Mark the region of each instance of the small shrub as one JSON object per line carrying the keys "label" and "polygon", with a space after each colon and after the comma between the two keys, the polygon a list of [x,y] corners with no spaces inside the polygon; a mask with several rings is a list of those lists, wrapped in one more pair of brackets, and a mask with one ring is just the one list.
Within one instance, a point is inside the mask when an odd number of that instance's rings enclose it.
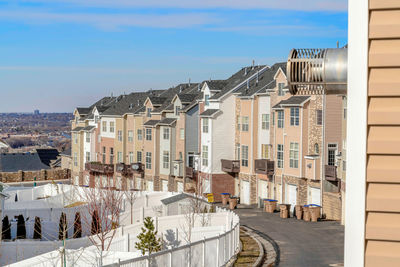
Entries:
{"label": "small shrub", "polygon": [[40,218],[36,216],[35,218],[34,229],[33,239],[42,239],[42,231],[41,222]]}
{"label": "small shrub", "polygon": [[10,240],[11,238],[11,226],[9,221],[8,216],[5,216],[2,221],[2,239],[5,240]]}
{"label": "small shrub", "polygon": [[66,215],[64,212],[62,212],[60,217],[59,226],[59,240],[64,240],[68,238],[67,224]]}
{"label": "small shrub", "polygon": [[81,217],[79,212],[76,212],[75,216],[74,225],[74,231],[73,238],[81,238],[82,236],[82,230]]}
{"label": "small shrub", "polygon": [[23,215],[18,215],[17,222],[17,239],[26,239],[26,230],[25,221]]}
{"label": "small shrub", "polygon": [[94,210],[92,214],[91,232],[92,235],[97,234],[101,232],[101,226],[99,216],[97,210]]}

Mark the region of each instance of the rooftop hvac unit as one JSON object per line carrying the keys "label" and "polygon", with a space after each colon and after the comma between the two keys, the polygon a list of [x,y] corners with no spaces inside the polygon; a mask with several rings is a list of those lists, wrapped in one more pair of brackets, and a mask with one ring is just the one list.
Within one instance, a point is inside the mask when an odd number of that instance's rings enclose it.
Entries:
{"label": "rooftop hvac unit", "polygon": [[289,90],[293,95],[300,94],[304,95],[327,94],[338,94],[345,95],[347,92],[347,47],[343,48],[329,49],[292,49],[289,55],[287,65],[287,77],[289,86]]}

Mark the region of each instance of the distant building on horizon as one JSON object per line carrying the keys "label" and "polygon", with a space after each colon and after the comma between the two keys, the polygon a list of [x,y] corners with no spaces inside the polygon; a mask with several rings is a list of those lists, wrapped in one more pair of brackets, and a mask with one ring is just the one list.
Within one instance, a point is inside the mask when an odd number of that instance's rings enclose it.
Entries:
{"label": "distant building on horizon", "polygon": [[35,110],[34,111],[34,115],[39,115],[40,113],[41,112],[37,109]]}

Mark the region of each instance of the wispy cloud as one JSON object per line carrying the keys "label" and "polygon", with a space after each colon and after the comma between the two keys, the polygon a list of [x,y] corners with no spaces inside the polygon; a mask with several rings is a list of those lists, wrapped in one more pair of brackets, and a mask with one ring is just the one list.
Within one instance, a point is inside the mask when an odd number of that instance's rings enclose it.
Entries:
{"label": "wispy cloud", "polygon": [[346,37],[347,33],[346,29],[341,29],[334,26],[324,26],[302,25],[291,24],[283,25],[258,25],[254,24],[252,25],[241,26],[237,26],[217,27],[209,28],[210,31],[233,32],[244,34],[263,36],[293,36],[316,37],[314,36],[323,37]]}
{"label": "wispy cloud", "polygon": [[167,14],[111,14],[89,13],[63,13],[49,12],[37,10],[25,10],[4,10],[0,11],[0,20],[22,21],[29,24],[36,23],[67,23],[88,24],[102,29],[111,30],[117,30],[123,27],[145,27],[168,28],[186,28],[218,22],[220,19],[217,18],[210,14],[204,13],[189,13]]}
{"label": "wispy cloud", "polygon": [[83,6],[106,7],[111,7],[116,8],[120,7],[145,8],[187,8],[196,9],[219,8],[242,9],[275,9],[290,10],[313,11],[347,11],[347,0],[200,0],[135,0],[25,0],[22,2],[45,3],[63,3]]}

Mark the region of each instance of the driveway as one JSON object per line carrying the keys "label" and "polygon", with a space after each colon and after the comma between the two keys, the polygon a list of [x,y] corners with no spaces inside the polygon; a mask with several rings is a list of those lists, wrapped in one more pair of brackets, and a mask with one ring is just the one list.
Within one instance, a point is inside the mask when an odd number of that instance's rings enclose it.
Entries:
{"label": "driveway", "polygon": [[271,214],[264,212],[261,209],[246,207],[238,209],[234,211],[240,216],[241,224],[246,226],[256,231],[265,238],[270,240],[275,244],[278,254],[277,262],[281,267],[292,266],[316,267],[319,266],[342,266],[344,255],[344,227],[337,222],[333,221],[309,222],[300,221],[294,218],[286,219],[280,219],[279,213]]}

